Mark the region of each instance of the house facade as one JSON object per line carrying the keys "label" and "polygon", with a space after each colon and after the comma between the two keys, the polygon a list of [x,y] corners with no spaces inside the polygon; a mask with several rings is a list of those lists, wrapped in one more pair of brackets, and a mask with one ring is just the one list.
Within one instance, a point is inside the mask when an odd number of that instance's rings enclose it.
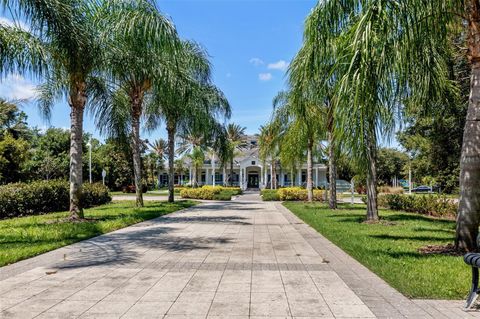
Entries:
{"label": "house facade", "polygon": [[[197,176],[197,181],[198,185],[230,185],[239,186],[242,190],[270,188],[274,169],[271,162],[263,163],[259,157],[258,136],[254,135],[247,137],[248,146],[241,150],[234,159],[232,181],[229,180],[230,172],[230,164],[225,165],[228,167],[222,167],[218,159],[213,156],[205,160],[203,166],[198,169]],[[275,171],[277,180],[277,185],[281,187],[294,186],[305,186],[307,177],[307,164],[298,165],[296,171],[287,170],[283,169],[279,163],[276,163]],[[313,182],[315,188],[327,185],[326,174],[327,167],[322,164],[313,164]],[[193,175],[193,170],[190,162],[185,159],[185,172],[176,172],[174,183],[178,185],[188,185],[192,179]],[[160,185],[166,185],[168,182],[168,172],[165,170],[159,174],[159,181]]]}

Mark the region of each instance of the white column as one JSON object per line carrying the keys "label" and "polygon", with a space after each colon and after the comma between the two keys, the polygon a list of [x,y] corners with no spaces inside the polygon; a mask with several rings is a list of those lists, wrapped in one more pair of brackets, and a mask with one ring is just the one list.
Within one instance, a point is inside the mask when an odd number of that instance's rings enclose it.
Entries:
{"label": "white column", "polygon": [[268,173],[267,173],[268,171],[266,167],[264,170],[264,183],[265,189],[268,183]]}
{"label": "white column", "polygon": [[190,165],[189,170],[189,182],[191,185],[192,177],[192,168]]}
{"label": "white column", "polygon": [[207,167],[205,170],[205,185],[209,185],[210,183],[209,179],[210,180],[209,170]]}
{"label": "white column", "polygon": [[280,170],[279,179],[280,177],[280,186],[282,186],[283,188],[284,184],[284,179],[285,181],[283,170]]}
{"label": "white column", "polygon": [[260,173],[260,183],[263,187],[264,183],[263,170],[263,166],[259,168],[261,169]]}
{"label": "white column", "polygon": [[302,171],[301,169],[302,168],[298,169],[298,186],[301,186],[302,184]]}
{"label": "white column", "polygon": [[212,154],[211,162],[212,164],[212,184],[215,188],[216,181],[215,174],[215,154]]}
{"label": "white column", "polygon": [[242,190],[243,190],[243,168],[240,167],[239,174],[240,175],[239,178],[239,185]]}
{"label": "white column", "polygon": [[315,170],[315,187],[318,187],[319,186],[318,181],[318,167],[316,167]]}
{"label": "white column", "polygon": [[226,169],[224,165],[223,169],[222,178],[224,187],[226,184]]}
{"label": "white column", "polygon": [[271,187],[269,188],[273,189],[274,188],[273,181],[273,165],[275,164],[271,163],[270,166],[270,176],[271,174],[270,181],[271,185],[270,185]]}

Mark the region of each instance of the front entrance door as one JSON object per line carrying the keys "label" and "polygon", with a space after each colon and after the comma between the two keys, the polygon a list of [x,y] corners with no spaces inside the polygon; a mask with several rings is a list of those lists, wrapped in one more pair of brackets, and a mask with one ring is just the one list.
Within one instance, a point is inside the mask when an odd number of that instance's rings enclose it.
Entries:
{"label": "front entrance door", "polygon": [[247,187],[250,188],[259,188],[259,178],[258,174],[249,174],[248,177]]}

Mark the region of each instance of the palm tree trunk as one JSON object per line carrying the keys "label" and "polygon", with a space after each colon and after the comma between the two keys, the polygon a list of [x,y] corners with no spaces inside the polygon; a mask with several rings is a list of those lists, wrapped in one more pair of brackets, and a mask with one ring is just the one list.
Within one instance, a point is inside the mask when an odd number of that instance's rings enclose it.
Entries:
{"label": "palm tree trunk", "polygon": [[477,60],[472,63],[469,104],[467,112],[462,147],[460,163],[460,196],[459,207],[457,217],[455,246],[459,249],[463,249],[469,251],[476,251],[478,247],[476,241],[480,219],[480,125],[480,60]]}
{"label": "palm tree trunk", "polygon": [[78,83],[71,88],[69,99],[69,103],[71,110],[70,152],[70,203],[69,208],[70,214],[70,218],[76,220],[84,218],[83,209],[81,200],[82,196],[82,186],[83,182],[82,171],[82,161],[83,123],[83,118],[84,108],[87,100],[85,90],[86,86],[84,82]]}
{"label": "palm tree trunk", "polygon": [[337,207],[336,181],[337,177],[336,165],[335,154],[335,142],[333,134],[333,132],[329,132],[329,166],[330,188],[330,192],[329,207],[332,209],[336,209]]}
{"label": "palm tree trunk", "polygon": [[367,221],[375,221],[379,219],[378,213],[377,200],[377,192],[376,185],[377,187],[376,164],[376,142],[374,126],[370,124],[371,128],[366,138],[367,146],[367,159],[368,163],[367,172]]}
{"label": "palm tree trunk", "polygon": [[140,122],[140,118],[142,111],[143,96],[143,92],[139,90],[139,91],[131,95],[132,111],[132,149],[134,172],[134,179],[136,195],[136,207],[144,207],[143,198],[142,168],[141,161],[141,157]]}
{"label": "palm tree trunk", "polygon": [[312,164],[312,156],[313,142],[309,140],[307,148],[307,196],[308,202],[312,202],[313,200],[313,191]]}
{"label": "palm tree trunk", "polygon": [[168,172],[169,176],[168,185],[168,202],[174,202],[174,164],[175,142],[175,124],[171,123],[167,123],[168,145],[168,166],[169,164]]}
{"label": "palm tree trunk", "polygon": [[193,188],[196,188],[197,186],[197,164],[194,164],[193,166],[192,179],[192,183],[191,183]]}

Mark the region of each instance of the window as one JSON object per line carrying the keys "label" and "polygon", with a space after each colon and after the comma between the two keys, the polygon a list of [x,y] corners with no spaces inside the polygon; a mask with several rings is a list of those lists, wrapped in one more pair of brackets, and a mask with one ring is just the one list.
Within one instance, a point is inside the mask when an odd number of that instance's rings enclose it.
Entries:
{"label": "window", "polygon": [[256,161],[251,161],[251,165],[256,165]]}

